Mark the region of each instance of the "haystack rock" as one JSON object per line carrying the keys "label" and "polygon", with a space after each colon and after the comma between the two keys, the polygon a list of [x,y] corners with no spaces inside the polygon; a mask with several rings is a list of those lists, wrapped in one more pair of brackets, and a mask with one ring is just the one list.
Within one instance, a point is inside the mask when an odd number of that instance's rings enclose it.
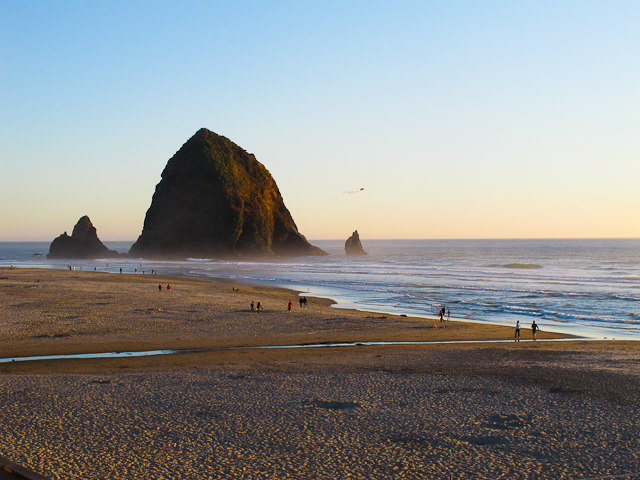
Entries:
{"label": "haystack rock", "polygon": [[85,215],[79,219],[73,230],[71,237],[65,232],[51,242],[49,254],[46,257],[51,259],[60,258],[91,259],[89,258],[112,258],[121,255],[117,252],[109,249],[99,240],[96,229],[92,224],[88,216]]}
{"label": "haystack rock", "polygon": [[368,255],[363,248],[357,230],[353,232],[352,236],[347,239],[345,243],[345,253],[348,255]]}
{"label": "haystack rock", "polygon": [[274,256],[327,255],[324,251],[310,244],[298,229],[282,198],[277,186],[269,171],[250,154],[226,138],[203,128],[190,138],[168,162],[153,196],[152,203],[146,214],[142,233],[130,251],[130,255],[148,258],[215,258],[241,256]]}

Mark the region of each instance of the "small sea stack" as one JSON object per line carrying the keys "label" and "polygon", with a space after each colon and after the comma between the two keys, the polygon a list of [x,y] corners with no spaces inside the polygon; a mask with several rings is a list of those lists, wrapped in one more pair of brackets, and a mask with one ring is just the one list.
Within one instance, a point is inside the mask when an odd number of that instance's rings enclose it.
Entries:
{"label": "small sea stack", "polygon": [[64,259],[62,258],[77,259],[112,258],[120,256],[117,251],[109,250],[99,239],[97,235],[97,230],[93,225],[89,217],[85,215],[78,220],[70,237],[66,231],[61,235],[52,241],[47,258],[52,259]]}
{"label": "small sea stack", "polygon": [[348,255],[368,255],[368,253],[363,249],[358,232],[357,230],[345,241],[345,253]]}
{"label": "small sea stack", "polygon": [[275,181],[269,172],[255,157],[228,139],[202,127],[168,162],[146,215],[142,232],[130,251],[130,255],[145,258],[204,258],[327,255],[324,251],[310,244],[298,229],[282,198]]}

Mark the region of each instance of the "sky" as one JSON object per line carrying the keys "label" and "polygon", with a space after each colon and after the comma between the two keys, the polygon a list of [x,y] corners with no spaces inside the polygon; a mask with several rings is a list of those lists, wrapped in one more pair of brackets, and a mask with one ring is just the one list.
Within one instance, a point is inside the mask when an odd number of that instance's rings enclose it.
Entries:
{"label": "sky", "polygon": [[[640,238],[640,1],[269,1],[113,1],[105,2],[0,0],[0,241],[47,241],[72,228],[82,215],[89,215],[102,240],[136,240],[165,163],[202,126],[226,137],[254,155],[271,172],[300,231],[310,239],[345,239],[357,228],[362,239],[511,238]],[[343,193],[364,188],[358,195]]]}

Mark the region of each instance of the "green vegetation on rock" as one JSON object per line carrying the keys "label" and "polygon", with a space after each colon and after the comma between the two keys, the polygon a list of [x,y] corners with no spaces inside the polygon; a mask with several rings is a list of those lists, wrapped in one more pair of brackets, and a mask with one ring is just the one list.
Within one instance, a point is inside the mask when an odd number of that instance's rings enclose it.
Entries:
{"label": "green vegetation on rock", "polygon": [[276,184],[269,172],[256,158],[228,139],[203,128],[198,131],[167,163],[146,215],[142,233],[131,249],[130,254],[151,258],[205,258],[233,256],[306,255],[323,255],[327,253],[310,244],[298,231],[295,223],[284,203]]}

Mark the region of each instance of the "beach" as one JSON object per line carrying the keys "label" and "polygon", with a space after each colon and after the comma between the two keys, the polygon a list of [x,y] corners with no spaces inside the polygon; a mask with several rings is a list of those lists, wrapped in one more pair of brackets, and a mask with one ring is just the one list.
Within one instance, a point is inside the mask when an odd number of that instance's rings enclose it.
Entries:
{"label": "beach", "polygon": [[[97,359],[74,359],[0,363],[0,455],[51,478],[445,478],[592,478],[628,474],[627,478],[640,478],[640,422],[637,405],[640,390],[640,346],[634,341],[586,341],[543,330],[532,343],[529,325],[523,325],[521,342],[513,342],[513,327],[399,316],[332,308],[329,300],[309,297],[308,307],[299,307],[297,291],[218,280],[47,269],[0,269],[0,358],[49,355],[156,350],[201,350],[168,355]],[[408,345],[361,345],[366,342],[441,342],[507,340],[509,342]],[[271,349],[242,347],[291,346],[354,342],[355,346]],[[259,314],[250,310],[251,301],[265,306]]]}

